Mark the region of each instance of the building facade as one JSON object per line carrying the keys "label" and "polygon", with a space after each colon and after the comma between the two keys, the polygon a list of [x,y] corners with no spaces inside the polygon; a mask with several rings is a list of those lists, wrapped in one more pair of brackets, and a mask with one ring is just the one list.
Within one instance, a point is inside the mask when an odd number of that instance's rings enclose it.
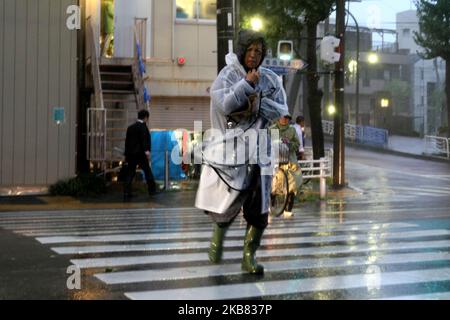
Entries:
{"label": "building facade", "polygon": [[[185,128],[190,130],[194,129],[194,121],[202,121],[205,128],[210,127],[209,102],[209,89],[217,74],[217,42],[216,19],[216,0],[112,0],[114,4],[114,50],[113,59],[131,58],[134,52],[133,41],[136,20],[145,21],[145,61],[147,68],[147,84],[152,98],[150,123],[152,128],[159,129],[172,129]],[[93,16],[96,24],[96,32],[100,35],[102,26],[101,15],[101,0],[87,2],[87,16]]]}
{"label": "building facade", "polygon": [[77,60],[78,46],[77,31],[68,29],[66,22],[68,17],[66,8],[79,3],[74,0],[41,0],[37,1],[17,0],[0,0],[0,193],[19,193],[22,186],[45,186],[53,183],[60,179],[74,176],[76,169],[76,150],[77,136],[76,132],[78,95]]}
{"label": "building facade", "polygon": [[442,120],[446,118],[443,114],[442,105],[438,105],[435,98],[441,91],[443,94],[443,86],[445,79],[445,61],[440,58],[426,60],[421,58],[418,54],[424,50],[414,40],[414,33],[419,31],[419,24],[417,14],[415,10],[408,10],[397,14],[397,25],[396,30],[398,34],[398,42],[399,50],[410,56],[411,62],[411,70],[410,86],[412,94],[411,99],[414,131],[424,135],[436,135],[442,124]]}

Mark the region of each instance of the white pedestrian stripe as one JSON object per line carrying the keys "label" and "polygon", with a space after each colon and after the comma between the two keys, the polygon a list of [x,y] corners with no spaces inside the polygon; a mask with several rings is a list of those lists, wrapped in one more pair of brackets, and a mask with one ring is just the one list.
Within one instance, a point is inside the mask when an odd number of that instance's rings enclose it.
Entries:
{"label": "white pedestrian stripe", "polygon": [[[120,289],[129,299],[193,299],[235,299],[292,294],[313,293],[321,291],[372,288],[377,290],[368,290],[367,299],[376,298],[369,293],[378,292],[385,286],[426,284],[430,282],[450,281],[450,238],[450,231],[442,226],[423,228],[420,223],[355,219],[351,219],[352,214],[375,213],[394,215],[409,212],[420,212],[424,210],[408,204],[379,207],[375,204],[387,198],[385,193],[369,199],[359,199],[358,207],[341,211],[347,219],[343,220],[331,209],[325,208],[319,213],[312,209],[308,212],[296,212],[293,220],[273,219],[262,239],[262,246],[257,252],[257,258],[261,258],[267,276],[249,281],[236,276],[243,274],[240,265],[246,222],[242,217],[236,220],[226,235],[223,264],[210,265],[207,253],[212,232],[211,219],[195,208],[165,208],[130,210],[96,210],[56,212],[10,213],[0,214],[0,227],[10,230],[18,234],[32,237],[58,254],[67,256],[72,264],[84,270],[86,275],[109,286],[121,285]],[[401,296],[391,296],[387,299],[450,299],[450,289],[443,292],[422,292],[418,293],[403,291]],[[450,193],[448,189],[402,187],[400,198],[406,202],[413,193],[428,193],[432,196],[441,196]],[[439,213],[448,213],[447,207],[430,207],[427,211]],[[145,291],[137,292],[135,284],[145,284]],[[220,285],[215,285],[215,277],[223,277]],[[369,207],[360,209],[365,203],[375,203]],[[169,289],[176,281],[178,289]],[[196,285],[197,281],[201,281],[201,286]]]}
{"label": "white pedestrian stripe", "polygon": [[[435,261],[450,260],[450,253],[433,253],[382,255],[375,258],[371,257],[328,258],[314,259],[309,258],[294,260],[285,260],[270,262],[264,262],[264,267],[267,272],[274,272],[318,268],[346,267],[353,266],[376,265],[385,264],[404,263],[420,261]],[[173,280],[183,280],[210,277],[213,276],[227,276],[241,274],[240,264],[228,264],[222,265],[187,267],[174,268],[168,269],[156,269],[136,271],[131,271],[97,274],[96,277],[108,284],[118,284]]]}
{"label": "white pedestrian stripe", "polygon": [[376,300],[450,300],[450,292],[440,292],[436,293],[420,294],[416,295],[402,296],[388,297],[390,298],[373,299]]}
{"label": "white pedestrian stripe", "polygon": [[[371,233],[364,235],[321,236],[299,237],[294,236],[287,238],[263,239],[261,245],[280,245],[310,243],[318,243],[325,244],[329,242],[346,241],[360,241],[371,242],[392,239],[402,239],[415,237],[438,236],[445,236],[450,235],[450,231],[446,230],[436,230],[424,231],[420,231],[385,233]],[[147,251],[151,252],[160,251],[198,249],[205,249],[209,248],[210,240],[202,241],[180,242],[135,244],[117,245],[93,246],[83,246],[53,247],[52,250],[59,254],[76,254],[99,253],[124,252],[132,252]],[[225,247],[238,247],[242,246],[242,240],[227,240],[223,243]],[[284,235],[293,234],[297,233],[299,229],[285,230]],[[229,234],[238,235],[236,231]],[[243,231],[239,235],[243,237]]]}
{"label": "white pedestrian stripe", "polygon": [[250,298],[254,297],[282,295],[315,291],[325,291],[342,289],[365,288],[372,283],[374,287],[378,288],[390,285],[411,284],[432,281],[450,281],[450,268],[385,273],[381,276],[380,274],[363,274],[313,278],[309,278],[297,280],[269,281],[262,281],[244,284],[236,284],[194,288],[190,288],[133,292],[126,293],[126,296],[135,300],[163,300],[167,299],[172,300],[213,300]]}
{"label": "white pedestrian stripe", "polygon": [[[210,238],[212,230],[210,226],[200,231],[179,233],[158,233],[148,232],[144,234],[131,234],[100,236],[79,236],[45,237],[38,237],[37,240],[44,244],[68,243],[85,242],[115,242],[134,241],[157,240],[185,239],[194,238]],[[317,222],[316,227],[300,227],[296,228],[290,227],[276,228],[269,227],[265,233],[266,235],[291,233],[298,232],[314,232],[337,231],[364,231],[377,230],[389,228],[412,228],[417,226],[409,223],[401,223],[369,224],[361,225],[346,224],[338,225],[340,224],[322,225]],[[227,236],[242,236],[244,233],[245,226],[230,230]],[[295,223],[290,223],[291,226],[298,225]],[[303,225],[301,222],[299,225]]]}
{"label": "white pedestrian stripe", "polygon": [[[450,240],[443,240],[441,241],[428,241],[387,243],[368,245],[327,246],[289,249],[264,249],[262,248],[258,250],[258,257],[264,257],[297,256],[310,255],[345,253],[378,252],[392,250],[448,248],[450,248]],[[166,255],[135,256],[104,258],[96,258],[72,259],[70,262],[82,269],[90,268],[111,267],[120,267],[138,265],[166,263],[178,263],[198,261],[199,262],[207,262],[208,258],[206,253],[188,253],[182,254],[181,253]],[[238,259],[242,257],[242,253],[240,249],[239,251],[224,251],[224,259]]]}

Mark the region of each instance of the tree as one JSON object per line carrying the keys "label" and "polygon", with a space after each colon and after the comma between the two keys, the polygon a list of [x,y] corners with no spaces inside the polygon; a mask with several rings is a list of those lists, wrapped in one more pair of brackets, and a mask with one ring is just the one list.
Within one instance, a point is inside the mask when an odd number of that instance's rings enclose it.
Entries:
{"label": "tree", "polygon": [[306,7],[304,12],[307,35],[307,58],[310,68],[307,73],[307,101],[311,122],[311,131],[314,159],[319,159],[324,157],[324,142],[321,111],[321,101],[323,96],[323,92],[318,86],[320,77],[317,71],[318,70],[317,57],[317,28],[319,23],[329,17],[333,9],[335,2],[334,0],[323,0],[321,1],[311,0],[301,2]]}
{"label": "tree", "polygon": [[319,78],[317,60],[317,28],[319,23],[329,17],[334,8],[335,0],[280,0],[276,1],[270,0],[241,0],[241,13],[245,25],[245,16],[261,15],[270,27],[265,30],[266,35],[272,45],[279,40],[284,39],[289,36],[293,37],[296,54],[299,56],[301,46],[302,32],[306,28],[307,39],[306,43],[306,60],[309,66],[306,73],[307,87],[307,106],[310,116],[314,158],[318,159],[324,156],[324,142],[321,113],[321,100],[323,96],[323,92],[318,88]]}
{"label": "tree", "polygon": [[[417,12],[419,23],[420,31],[414,33],[414,38],[417,44],[423,47],[424,51],[418,54],[425,59],[431,59],[441,57],[446,63],[446,70],[445,74],[446,80],[445,86],[447,110],[447,124],[450,125],[450,1],[446,0],[416,0]],[[450,137],[450,128],[447,132],[447,136]]]}

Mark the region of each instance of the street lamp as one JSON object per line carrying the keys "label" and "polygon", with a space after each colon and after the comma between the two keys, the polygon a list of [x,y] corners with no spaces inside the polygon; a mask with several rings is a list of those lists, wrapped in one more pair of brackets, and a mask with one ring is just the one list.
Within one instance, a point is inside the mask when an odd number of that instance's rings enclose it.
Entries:
{"label": "street lamp", "polygon": [[328,114],[331,116],[335,114],[336,112],[336,107],[332,104],[330,104],[327,108]]}
{"label": "street lamp", "polygon": [[384,108],[388,108],[389,106],[389,101],[390,103],[389,99],[385,98],[382,98],[381,101],[381,107]]}
{"label": "street lamp", "polygon": [[261,18],[257,17],[252,17],[250,21],[251,29],[258,32],[262,30],[263,28],[263,22]]}
{"label": "street lamp", "polygon": [[379,56],[375,53],[369,53],[367,58],[369,63],[371,64],[375,64],[379,62]]}

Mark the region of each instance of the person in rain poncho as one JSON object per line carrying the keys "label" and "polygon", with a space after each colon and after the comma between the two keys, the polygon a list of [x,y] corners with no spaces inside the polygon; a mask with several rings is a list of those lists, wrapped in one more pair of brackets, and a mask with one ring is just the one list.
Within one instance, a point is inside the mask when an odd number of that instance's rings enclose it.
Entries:
{"label": "person in rain poncho", "polygon": [[[267,167],[267,162],[262,163],[260,157],[252,163],[249,159],[261,154],[261,149],[270,153],[270,138],[259,137],[250,142],[243,137],[250,133],[267,129],[271,122],[279,118],[287,112],[286,95],[280,78],[270,70],[260,66],[266,54],[266,44],[262,34],[249,30],[242,30],[239,34],[236,54],[231,53],[226,56],[227,65],[221,71],[211,87],[211,120],[214,137],[206,140],[207,144],[203,152],[203,166],[195,206],[205,211],[214,220],[214,229],[209,252],[209,258],[212,263],[220,263],[222,256],[225,233],[242,208],[247,225],[244,243],[242,270],[254,274],[263,274],[264,267],[256,263],[255,254],[260,244],[262,235],[268,223],[268,217],[271,187],[271,167]],[[249,153],[245,155],[244,164],[236,162],[236,153],[239,146],[244,146]],[[219,155],[225,155],[226,160],[221,161]],[[238,146],[231,150],[227,147],[234,145]],[[234,142],[230,144],[224,142]]]}
{"label": "person in rain poncho", "polygon": [[276,122],[270,129],[277,129],[279,133],[280,141],[288,147],[289,151],[289,156],[288,163],[280,164],[280,167],[284,169],[287,174],[288,178],[289,191],[287,204],[284,214],[284,218],[291,218],[293,215],[292,210],[297,192],[297,188],[302,184],[297,183],[298,177],[301,177],[301,172],[297,160],[297,153],[301,144],[297,134],[296,130],[289,122],[292,118],[288,112]]}

